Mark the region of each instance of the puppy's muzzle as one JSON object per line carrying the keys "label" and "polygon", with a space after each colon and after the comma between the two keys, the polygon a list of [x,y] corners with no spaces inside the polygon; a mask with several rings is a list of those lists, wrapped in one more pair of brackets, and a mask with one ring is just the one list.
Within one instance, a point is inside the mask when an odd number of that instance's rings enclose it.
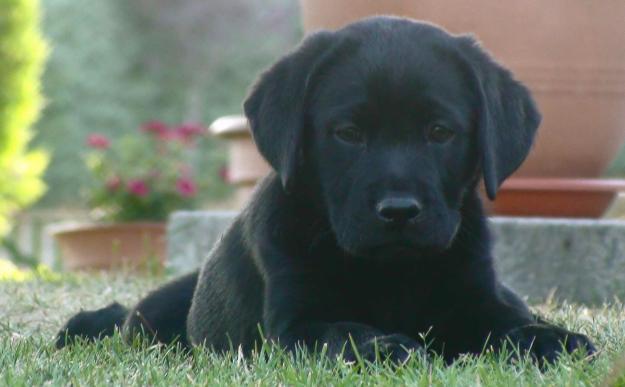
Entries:
{"label": "puppy's muzzle", "polygon": [[398,227],[404,226],[418,219],[422,212],[422,205],[416,198],[409,196],[394,196],[390,197],[387,197],[378,202],[376,206],[376,211],[378,218],[386,224]]}

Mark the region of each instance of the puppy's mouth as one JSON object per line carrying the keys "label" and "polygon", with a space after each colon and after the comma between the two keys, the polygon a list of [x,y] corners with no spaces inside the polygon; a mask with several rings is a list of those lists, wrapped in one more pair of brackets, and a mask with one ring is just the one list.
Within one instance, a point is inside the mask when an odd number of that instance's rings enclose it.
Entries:
{"label": "puppy's mouth", "polygon": [[422,248],[415,244],[407,242],[396,242],[392,243],[386,243],[369,248],[365,255],[373,257],[385,258],[400,257],[405,257],[419,255],[423,254],[423,248]]}
{"label": "puppy's mouth", "polygon": [[372,238],[369,243],[357,246],[351,246],[344,249],[350,254],[356,256],[361,256],[367,258],[379,258],[386,259],[405,258],[420,259],[418,258],[433,257],[442,254],[452,246],[459,229],[459,224],[455,224],[450,233],[427,237],[416,237],[412,234],[400,233],[392,235],[386,235],[380,239]]}
{"label": "puppy's mouth", "polygon": [[442,253],[446,248],[446,246],[439,246],[427,245],[404,239],[399,240],[387,241],[378,244],[360,247],[350,252],[351,254],[365,258],[378,259],[399,259],[406,258],[417,259]]}

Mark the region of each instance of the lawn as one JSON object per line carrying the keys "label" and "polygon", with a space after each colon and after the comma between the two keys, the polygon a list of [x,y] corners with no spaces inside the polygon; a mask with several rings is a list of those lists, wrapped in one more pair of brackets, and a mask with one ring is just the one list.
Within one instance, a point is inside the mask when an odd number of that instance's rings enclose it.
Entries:
{"label": "lawn", "polygon": [[[620,304],[591,309],[580,306],[550,303],[536,306],[536,311],[553,320],[590,335],[596,342],[601,353],[590,363],[569,356],[543,372],[526,360],[512,365],[491,354],[476,358],[464,358],[450,366],[443,365],[440,359],[413,358],[408,364],[398,367],[387,364],[348,364],[302,354],[291,356],[271,348],[264,348],[260,354],[248,359],[236,354],[219,355],[203,350],[195,350],[191,357],[171,349],[145,345],[126,346],[117,336],[94,345],[82,345],[56,352],[51,344],[53,336],[64,320],[80,308],[96,308],[114,300],[128,304],[165,279],[119,275],[83,275],[35,277],[21,281],[0,280],[0,385],[19,386],[50,385],[160,385],[164,386],[194,384],[205,385],[408,385],[467,386],[554,385],[599,385],[607,383],[625,350],[625,312]],[[625,380],[620,380],[621,385],[625,386]]]}

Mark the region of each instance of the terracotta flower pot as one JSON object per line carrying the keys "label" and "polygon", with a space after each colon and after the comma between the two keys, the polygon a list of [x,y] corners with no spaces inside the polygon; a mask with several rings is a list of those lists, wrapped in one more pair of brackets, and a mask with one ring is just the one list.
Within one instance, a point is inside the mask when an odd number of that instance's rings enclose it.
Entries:
{"label": "terracotta flower pot", "polygon": [[597,218],[603,215],[620,192],[625,192],[625,180],[613,179],[577,179],[555,178],[515,178],[504,182],[494,203],[491,204],[491,211],[497,215],[524,216],[567,217],[582,218]]}
{"label": "terracotta flower pot", "polygon": [[158,269],[162,268],[166,255],[166,223],[120,223],[114,224],[77,226],[57,231],[54,236],[60,249],[64,267],[71,270],[121,269],[136,270]]}
{"label": "terracotta flower pot", "polygon": [[393,14],[431,21],[455,33],[474,33],[494,55],[530,87],[544,115],[535,148],[515,176],[595,177],[600,175],[615,158],[625,139],[625,37],[625,1],[551,0],[498,1],[494,0],[464,1],[459,0],[301,0],[304,27],[307,32],[322,28],[336,28],[363,17],[378,14]]}
{"label": "terracotta flower pot", "polygon": [[238,205],[243,205],[249,198],[257,181],[266,175],[271,169],[267,163],[259,153],[252,138],[247,120],[244,116],[225,116],[216,120],[210,125],[209,130],[215,135],[228,141],[229,145],[228,181],[237,187],[236,192],[236,201]]}

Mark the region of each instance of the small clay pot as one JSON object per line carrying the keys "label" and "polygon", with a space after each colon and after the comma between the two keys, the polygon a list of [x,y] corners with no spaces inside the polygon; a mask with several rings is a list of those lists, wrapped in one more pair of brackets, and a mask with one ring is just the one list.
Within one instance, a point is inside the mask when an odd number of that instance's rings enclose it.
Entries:
{"label": "small clay pot", "polygon": [[620,192],[625,192],[625,180],[615,179],[577,179],[555,178],[512,178],[504,182],[497,195],[496,201],[489,206],[493,215],[516,216],[525,216],[587,218],[599,218],[603,215]]}
{"label": "small clay pot", "polygon": [[209,129],[211,133],[220,138],[227,140],[229,144],[228,182],[236,186],[236,204],[242,206],[249,198],[257,181],[269,173],[271,169],[268,164],[259,153],[252,138],[246,117],[240,116],[225,116],[216,120],[210,125]]}
{"label": "small clay pot", "polygon": [[162,268],[166,257],[166,223],[117,223],[115,224],[103,224],[76,226],[69,227],[55,232],[54,237],[59,247],[64,268],[70,270],[116,270],[145,271],[155,269],[159,272]]}

